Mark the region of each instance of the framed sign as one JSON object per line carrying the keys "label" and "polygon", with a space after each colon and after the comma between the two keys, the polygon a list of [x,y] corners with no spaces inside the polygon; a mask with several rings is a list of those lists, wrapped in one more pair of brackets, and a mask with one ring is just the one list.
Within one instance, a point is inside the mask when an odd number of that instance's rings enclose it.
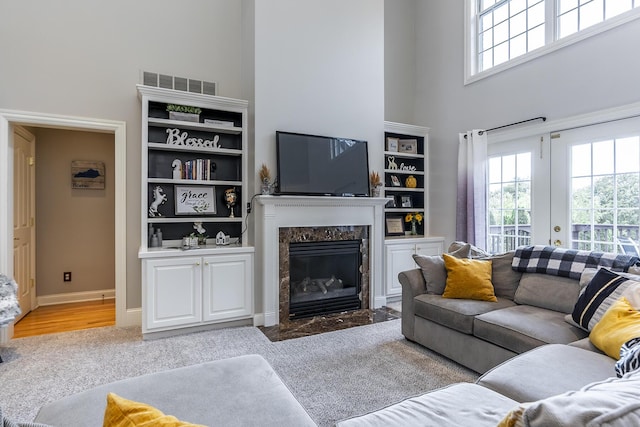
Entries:
{"label": "framed sign", "polygon": [[386,235],[404,235],[404,225],[403,221],[401,217],[391,217],[386,219]]}
{"label": "framed sign", "polygon": [[390,152],[397,152],[398,148],[399,138],[389,137],[387,137],[386,140],[386,150]]}
{"label": "framed sign", "polygon": [[401,207],[404,208],[411,208],[413,207],[412,198],[411,196],[401,196]]}
{"label": "framed sign", "polygon": [[215,197],[215,187],[211,186],[175,186],[175,215],[192,215],[215,214],[216,212]]}

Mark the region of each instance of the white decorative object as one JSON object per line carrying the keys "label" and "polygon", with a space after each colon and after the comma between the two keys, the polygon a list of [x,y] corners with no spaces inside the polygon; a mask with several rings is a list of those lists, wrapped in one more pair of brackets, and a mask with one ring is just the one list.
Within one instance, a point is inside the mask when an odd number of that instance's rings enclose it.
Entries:
{"label": "white decorative object", "polygon": [[219,143],[220,136],[218,134],[214,136],[213,140],[208,140],[201,138],[189,137],[187,132],[181,132],[180,129],[174,128],[169,128],[165,130],[168,134],[166,142],[167,145],[174,145],[201,148],[222,148]]}
{"label": "white decorative object", "polygon": [[169,111],[169,116],[170,120],[188,121],[191,122],[199,122],[199,114],[182,112],[173,111]]}
{"label": "white decorative object", "polygon": [[388,159],[388,165],[387,169],[392,170],[397,170],[398,168],[397,164],[395,162],[395,156],[388,156],[387,161]]}
{"label": "white decorative object", "polygon": [[162,216],[162,214],[158,211],[158,207],[163,204],[167,201],[167,197],[163,190],[160,186],[156,186],[153,191],[153,195],[154,199],[149,208],[148,212],[150,217]]}
{"label": "white decorative object", "polygon": [[182,179],[182,163],[179,159],[175,159],[172,163],[173,173],[173,179],[177,180]]}
{"label": "white decorative object", "polygon": [[216,234],[216,245],[228,245],[230,242],[230,236],[228,235],[226,235],[221,231]]}
{"label": "white decorative object", "polygon": [[195,229],[197,233],[203,235],[206,233],[206,229],[203,226],[201,221],[196,221],[198,222],[194,222],[193,228]]}
{"label": "white decorative object", "polygon": [[416,171],[416,167],[411,165],[406,165],[403,163],[401,163],[400,166],[400,170],[409,171]]}

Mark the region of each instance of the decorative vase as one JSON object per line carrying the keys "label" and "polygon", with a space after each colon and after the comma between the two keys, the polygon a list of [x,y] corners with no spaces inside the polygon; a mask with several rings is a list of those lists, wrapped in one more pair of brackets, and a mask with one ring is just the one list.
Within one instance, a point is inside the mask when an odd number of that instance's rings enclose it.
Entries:
{"label": "decorative vase", "polygon": [[169,116],[170,120],[186,121],[193,122],[199,122],[199,114],[191,113],[178,112],[174,111],[170,111]]}
{"label": "decorative vase", "polygon": [[269,180],[266,179],[262,181],[261,188],[261,193],[262,195],[266,195],[270,194],[270,185]]}
{"label": "decorative vase", "polygon": [[405,184],[407,188],[416,188],[417,186],[417,182],[416,178],[412,175],[411,175],[407,177],[405,181]]}
{"label": "decorative vase", "polygon": [[417,228],[416,221],[412,221],[411,224],[411,235],[417,235]]}
{"label": "decorative vase", "polygon": [[374,186],[371,191],[372,193],[372,197],[380,197],[380,186]]}

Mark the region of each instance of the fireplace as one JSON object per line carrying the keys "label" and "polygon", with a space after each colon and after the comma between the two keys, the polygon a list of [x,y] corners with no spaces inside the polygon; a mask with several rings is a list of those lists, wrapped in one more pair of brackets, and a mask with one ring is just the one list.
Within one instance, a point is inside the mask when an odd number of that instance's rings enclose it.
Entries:
{"label": "fireplace", "polygon": [[289,318],[292,319],[361,309],[361,275],[362,267],[361,240],[344,240],[342,241],[302,242],[291,242],[289,249],[289,273],[290,278],[289,295]]}
{"label": "fireplace", "polygon": [[361,309],[368,310],[382,307],[387,303],[383,285],[384,219],[383,207],[387,199],[367,197],[269,196],[256,196],[256,229],[257,279],[261,284],[263,313],[256,317],[256,323],[269,327],[290,321],[289,314],[289,243],[298,242],[360,240],[362,244]]}
{"label": "fireplace", "polygon": [[331,226],[329,227],[283,227],[279,229],[279,317],[281,325],[294,319],[339,312],[370,308],[369,301],[369,226]]}

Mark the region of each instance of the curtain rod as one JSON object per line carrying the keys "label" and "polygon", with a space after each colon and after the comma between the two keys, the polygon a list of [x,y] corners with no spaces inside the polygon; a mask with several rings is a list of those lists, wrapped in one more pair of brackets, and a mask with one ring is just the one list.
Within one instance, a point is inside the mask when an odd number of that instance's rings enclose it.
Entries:
{"label": "curtain rod", "polygon": [[[481,135],[485,132],[493,131],[496,130],[521,124],[526,123],[532,121],[539,120],[546,121],[546,117],[542,116],[538,117],[537,117],[513,123],[484,130],[479,131],[480,136]],[[467,138],[466,134],[464,137]]]}

